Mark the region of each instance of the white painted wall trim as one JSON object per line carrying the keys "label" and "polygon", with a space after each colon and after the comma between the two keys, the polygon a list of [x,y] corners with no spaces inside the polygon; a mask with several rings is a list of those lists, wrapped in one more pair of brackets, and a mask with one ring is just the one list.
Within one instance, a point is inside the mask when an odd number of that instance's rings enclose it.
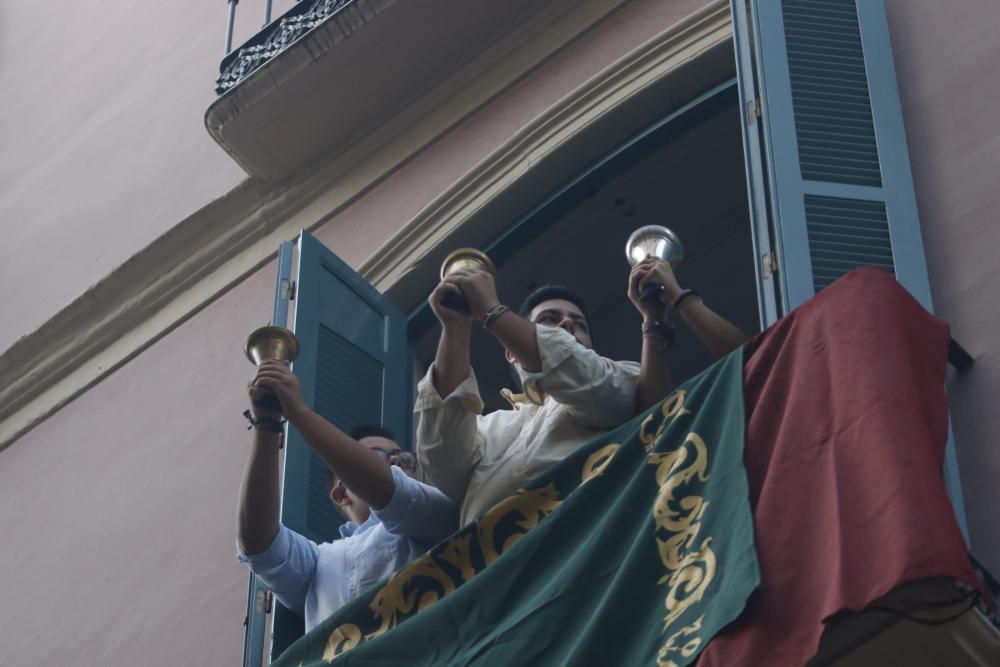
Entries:
{"label": "white painted wall trim", "polygon": [[[548,56],[606,14],[606,7],[596,1],[589,3],[590,13],[575,14],[549,26],[500,62],[476,62],[469,65],[481,72],[475,78],[467,71],[429,91],[429,99],[437,95],[438,105],[431,113],[396,124],[407,129],[348,150],[322,172],[291,186],[262,191],[249,181],[193,215],[140,252],[34,332],[16,342],[0,358],[0,449],[7,445],[204,308],[273,258],[279,243],[295,237],[300,229],[315,229],[344,209],[405,161]],[[409,267],[466,227],[486,230],[477,216],[525,176],[618,107],[634,106],[643,91],[701,55],[725,45],[732,37],[727,1],[716,0],[628,54],[539,116],[428,206],[360,267],[361,274],[384,291],[397,285]]]}

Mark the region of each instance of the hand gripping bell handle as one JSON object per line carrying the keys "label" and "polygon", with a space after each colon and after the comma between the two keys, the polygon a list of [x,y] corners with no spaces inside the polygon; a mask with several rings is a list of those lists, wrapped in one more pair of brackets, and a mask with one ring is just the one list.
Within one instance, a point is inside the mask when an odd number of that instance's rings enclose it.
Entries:
{"label": "hand gripping bell handle", "polygon": [[652,283],[646,285],[640,297],[640,301],[643,303],[653,303],[660,302],[665,289],[663,285]]}
{"label": "hand gripping bell handle", "polygon": [[441,305],[449,309],[465,313],[469,312],[470,308],[468,301],[463,294],[449,291],[444,293],[439,302]]}

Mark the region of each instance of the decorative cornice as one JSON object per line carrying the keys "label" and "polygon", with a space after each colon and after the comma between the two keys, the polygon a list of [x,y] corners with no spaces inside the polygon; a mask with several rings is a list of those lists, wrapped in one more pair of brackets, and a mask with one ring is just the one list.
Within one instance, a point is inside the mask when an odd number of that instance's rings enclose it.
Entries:
{"label": "decorative cornice", "polygon": [[[310,170],[291,185],[264,186],[249,180],[184,220],[112,272],[30,334],[22,337],[0,355],[0,450],[177,327],[273,258],[280,242],[295,238],[300,229],[316,229],[347,207],[417,153],[603,17],[624,0],[574,0],[571,12],[554,13],[499,41],[435,87],[373,133],[332,158],[323,168]],[[366,0],[388,4],[395,0]]]}

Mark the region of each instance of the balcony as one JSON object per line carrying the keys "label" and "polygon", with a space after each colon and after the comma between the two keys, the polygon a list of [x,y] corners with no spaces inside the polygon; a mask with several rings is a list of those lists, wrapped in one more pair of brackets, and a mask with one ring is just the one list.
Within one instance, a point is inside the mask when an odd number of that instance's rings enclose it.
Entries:
{"label": "balcony", "polygon": [[[212,136],[255,180],[281,184],[325,166],[360,145],[380,145],[425,120],[424,144],[483,104],[621,4],[623,0],[507,0],[503,2],[469,2],[465,0],[425,0],[419,3],[390,0],[303,0],[223,58],[215,88],[220,96],[206,111],[206,126]],[[229,22],[231,27],[237,2],[231,0]]]}
{"label": "balcony", "polygon": [[226,55],[220,66],[220,74],[216,82],[216,92],[220,95],[231,89],[265,63],[275,57],[303,35],[330,17],[351,5],[353,9],[364,11],[361,7],[370,3],[358,3],[353,0],[312,0],[300,1],[276,21],[270,22],[271,3],[267,1],[265,9],[267,26],[234,51],[231,47],[235,16],[238,0],[230,0],[230,8],[227,26],[226,43]]}

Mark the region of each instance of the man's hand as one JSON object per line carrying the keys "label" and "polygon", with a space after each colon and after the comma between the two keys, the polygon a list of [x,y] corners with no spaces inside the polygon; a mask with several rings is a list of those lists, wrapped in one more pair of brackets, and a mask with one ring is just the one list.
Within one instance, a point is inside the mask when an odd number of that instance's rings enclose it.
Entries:
{"label": "man's hand", "polygon": [[269,390],[255,384],[256,375],[248,382],[247,389],[251,405],[251,410],[255,418],[270,418],[279,420],[284,416],[275,398],[274,393]]}
{"label": "man's hand", "polygon": [[447,275],[442,281],[442,285],[449,285],[458,290],[464,295],[470,306],[470,316],[477,318],[481,317],[499,303],[493,275],[485,271],[460,269]]}
{"label": "man's hand", "polygon": [[[633,267],[629,277],[628,297],[646,320],[662,321],[666,316],[669,305],[679,294],[681,289],[669,264],[662,260],[652,257],[648,257]],[[647,303],[640,300],[640,296],[649,284],[658,284],[664,286],[664,291],[659,301]]]}
{"label": "man's hand", "polygon": [[[292,421],[308,407],[303,397],[298,379],[290,370],[290,365],[287,361],[265,360],[258,367],[257,372],[250,384],[251,400],[253,400],[255,390],[266,388],[272,390],[277,396],[280,402],[283,414]],[[258,413],[257,416],[265,416]]]}
{"label": "man's hand", "polygon": [[461,294],[461,290],[455,285],[449,282],[443,281],[438,284],[429,297],[429,303],[432,310],[444,327],[459,325],[469,326],[473,317],[469,312],[465,312],[446,307],[442,305],[442,301],[445,295],[450,293]]}

